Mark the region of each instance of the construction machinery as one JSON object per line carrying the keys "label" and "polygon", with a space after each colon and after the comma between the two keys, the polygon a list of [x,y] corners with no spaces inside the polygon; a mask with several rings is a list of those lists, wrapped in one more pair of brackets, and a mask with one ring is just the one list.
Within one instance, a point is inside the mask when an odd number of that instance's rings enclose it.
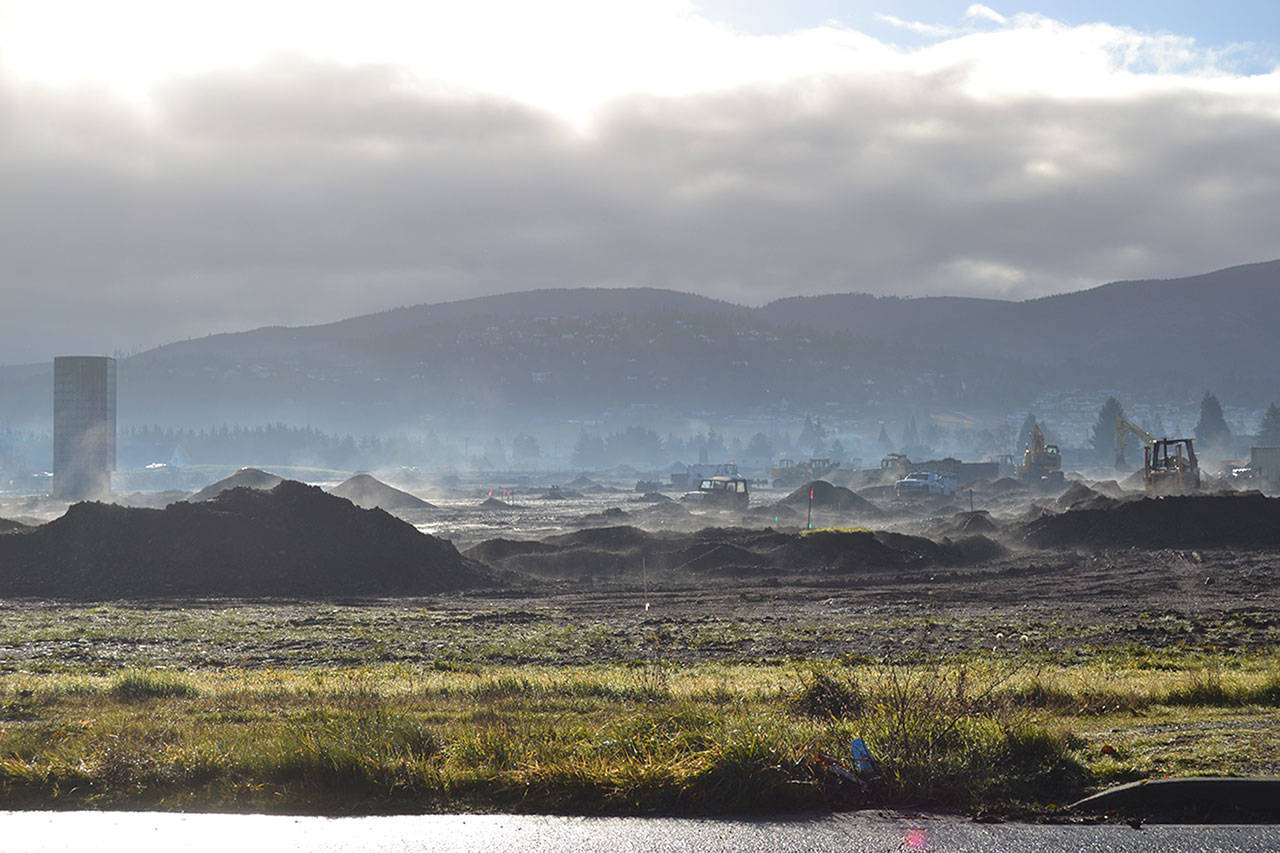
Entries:
{"label": "construction machinery", "polygon": [[1115,450],[1115,466],[1117,470],[1126,470],[1127,466],[1124,456],[1124,449],[1130,432],[1140,440],[1145,448],[1149,448],[1156,443],[1156,439],[1147,432],[1124,418],[1121,414],[1117,413],[1116,417],[1114,442]]}
{"label": "construction machinery", "polygon": [[1144,486],[1149,491],[1172,493],[1194,491],[1200,487],[1200,474],[1192,438],[1179,439],[1159,439],[1144,449]]}
{"label": "construction machinery", "polygon": [[796,462],[790,459],[782,459],[777,467],[771,469],[770,475],[773,488],[789,488],[826,477],[841,465],[838,461],[833,462],[829,457],[812,458],[806,462]]}
{"label": "construction machinery", "polygon": [[1117,414],[1115,430],[1115,444],[1116,468],[1125,469],[1124,448],[1128,434],[1132,433],[1142,442],[1144,449],[1144,486],[1147,491],[1174,492],[1194,491],[1200,487],[1200,473],[1192,439],[1156,439],[1144,430]]}
{"label": "construction machinery", "polygon": [[894,481],[906,476],[912,469],[912,463],[906,454],[900,453],[889,453],[880,461],[881,479],[888,478]]}
{"label": "construction machinery", "polygon": [[700,478],[697,490],[686,493],[681,500],[693,505],[712,510],[736,510],[745,511],[749,504],[749,482],[743,477],[726,475]]}
{"label": "construction machinery", "polygon": [[1047,482],[1051,484],[1061,484],[1064,480],[1060,448],[1053,444],[1046,444],[1044,436],[1039,424],[1034,425],[1030,445],[1025,448],[1022,465],[1018,469],[1019,477],[1024,480],[1038,482]]}

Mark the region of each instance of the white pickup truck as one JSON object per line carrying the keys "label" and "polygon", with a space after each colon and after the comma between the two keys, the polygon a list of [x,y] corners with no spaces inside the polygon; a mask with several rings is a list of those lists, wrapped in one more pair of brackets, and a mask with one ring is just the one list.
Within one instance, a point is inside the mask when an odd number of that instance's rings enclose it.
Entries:
{"label": "white pickup truck", "polygon": [[929,496],[933,495],[950,496],[955,495],[958,490],[958,476],[952,472],[927,470],[918,470],[910,473],[896,483],[895,494],[900,497]]}

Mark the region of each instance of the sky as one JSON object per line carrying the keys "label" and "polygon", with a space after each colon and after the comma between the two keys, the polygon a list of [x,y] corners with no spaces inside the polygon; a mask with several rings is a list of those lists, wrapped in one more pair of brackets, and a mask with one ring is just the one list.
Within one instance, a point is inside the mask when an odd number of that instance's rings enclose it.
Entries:
{"label": "sky", "polygon": [[126,354],[177,339],[269,325],[323,322],[400,306],[542,287],[654,285],[755,305],[790,295],[854,291],[899,296],[960,295],[1022,300],[1123,279],[1175,277],[1280,255],[1280,5],[1269,2],[995,3],[718,0],[473,0],[469,2],[330,2],[0,1],[0,364],[42,361],[56,354]]}

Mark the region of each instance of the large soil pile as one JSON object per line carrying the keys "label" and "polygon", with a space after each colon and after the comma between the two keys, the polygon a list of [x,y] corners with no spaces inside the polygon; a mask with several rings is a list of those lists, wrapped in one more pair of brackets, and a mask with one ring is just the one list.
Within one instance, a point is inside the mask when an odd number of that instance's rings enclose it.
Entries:
{"label": "large soil pile", "polygon": [[1035,519],[1023,527],[1023,538],[1027,543],[1039,547],[1134,547],[1155,549],[1169,547],[1280,548],[1280,498],[1269,498],[1257,493],[1225,494],[1170,496],[1116,502],[1104,497],[1095,498],[1064,513]]}
{"label": "large soil pile", "polygon": [[1056,505],[1061,508],[1067,508],[1098,498],[1101,493],[1092,489],[1083,483],[1075,482],[1061,495],[1056,499]]}
{"label": "large soil pile", "polygon": [[692,533],[653,533],[627,526],[584,530],[535,542],[496,539],[479,544],[465,554],[494,566],[546,578],[566,579],[627,577],[639,581],[643,573],[672,580],[696,576],[799,575],[892,571],[937,565],[964,565],[1005,555],[1004,547],[982,536],[936,542],[925,538],[892,533],[821,531],[805,535],[766,530],[708,528]]}
{"label": "large soil pile", "polygon": [[367,474],[357,474],[330,490],[331,494],[347,499],[357,506],[366,509],[378,508],[388,511],[420,509],[435,509],[434,505],[408,492],[392,487]]}
{"label": "large soil pile", "polygon": [[803,485],[778,502],[794,509],[807,511],[810,501],[810,490],[813,494],[812,505],[814,510],[819,511],[844,513],[854,516],[871,518],[882,517],[882,511],[871,502],[847,488],[835,486],[825,480],[817,480]]}
{"label": "large soil pile", "polygon": [[209,502],[174,504],[162,510],[129,508],[97,503],[74,504],[63,517],[22,535],[0,537],[0,596],[42,596],[78,599],[186,596],[352,596],[431,593],[481,585],[490,580],[482,567],[460,556],[451,543],[427,535],[380,510],[364,510],[314,487],[287,480],[268,491],[236,488]]}
{"label": "large soil pile", "polygon": [[280,476],[250,467],[245,467],[228,477],[209,485],[192,495],[188,500],[192,502],[197,502],[210,500],[231,489],[243,487],[252,489],[265,490],[272,489],[284,480]]}

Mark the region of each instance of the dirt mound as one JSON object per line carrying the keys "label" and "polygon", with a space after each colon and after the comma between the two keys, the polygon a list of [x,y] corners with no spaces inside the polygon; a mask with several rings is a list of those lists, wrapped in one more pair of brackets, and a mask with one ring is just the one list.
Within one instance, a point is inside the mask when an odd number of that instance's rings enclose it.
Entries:
{"label": "dirt mound", "polygon": [[1028,486],[1014,478],[1004,477],[986,484],[979,489],[975,487],[975,491],[980,491],[995,494],[1009,494],[1026,491]]}
{"label": "dirt mound", "polygon": [[935,542],[927,538],[888,532],[826,530],[804,533],[736,528],[706,528],[693,533],[649,532],[625,526],[583,530],[533,543],[496,540],[480,544],[466,553],[497,569],[559,579],[626,578],[639,584],[642,576],[684,583],[697,576],[717,577],[758,576],[820,577],[844,574],[908,571],[936,566],[963,566],[1006,556],[1005,548],[987,537],[972,536]]}
{"label": "dirt mound", "polygon": [[896,495],[896,488],[894,484],[878,485],[868,486],[861,488],[856,491],[857,495],[873,503],[877,501],[891,501],[895,499]]}
{"label": "dirt mound", "polygon": [[669,519],[676,518],[689,518],[690,514],[686,507],[679,502],[672,500],[653,503],[636,512],[635,515],[645,518]]}
{"label": "dirt mound", "polygon": [[569,522],[570,526],[585,528],[607,526],[615,526],[627,524],[631,517],[630,513],[620,507],[609,507],[599,512],[585,514],[579,517],[575,521]]}
{"label": "dirt mound", "polygon": [[296,596],[311,597],[422,594],[479,586],[491,582],[483,566],[461,557],[451,543],[427,535],[380,510],[363,510],[316,487],[286,480],[270,490],[235,488],[208,502],[180,502],[160,510],[91,503],[74,504],[63,517],[23,535],[0,537],[0,595],[84,599],[191,596]]}
{"label": "dirt mound", "polygon": [[841,512],[866,517],[879,517],[883,515],[882,511],[871,502],[847,488],[835,486],[825,480],[817,480],[803,485],[778,502],[797,510],[807,510],[810,503],[810,494],[812,490],[812,505],[815,510]]}
{"label": "dirt mound", "polygon": [[770,570],[773,564],[771,557],[728,542],[713,541],[709,542],[698,542],[672,552],[668,557],[669,571],[675,573],[731,574],[735,575],[753,571]]}
{"label": "dirt mound", "polygon": [[122,506],[161,509],[175,502],[192,499],[191,492],[180,490],[168,490],[159,492],[139,492],[114,495],[112,502]]}
{"label": "dirt mound", "polygon": [[638,500],[639,502],[650,503],[667,503],[674,502],[672,498],[660,492],[645,492]]}
{"label": "dirt mound", "polygon": [[0,533],[5,533],[16,532],[28,529],[27,525],[17,521],[0,518]]}
{"label": "dirt mound", "polygon": [[550,537],[545,542],[564,547],[588,547],[610,551],[620,551],[640,547],[650,542],[654,535],[633,526],[613,526],[588,529]]}
{"label": "dirt mound", "polygon": [[579,475],[579,476],[566,484],[568,486],[578,488],[598,487],[600,484],[585,475]]}
{"label": "dirt mound", "polygon": [[1140,468],[1124,478],[1119,484],[1124,490],[1133,491],[1141,491],[1145,490],[1145,472]]}
{"label": "dirt mound", "polygon": [[984,510],[978,510],[969,512],[962,512],[955,515],[952,524],[952,529],[957,533],[965,535],[979,535],[998,532],[998,527],[991,517],[990,513]]}
{"label": "dirt mound", "polygon": [[944,540],[940,545],[940,552],[938,559],[941,564],[952,566],[963,566],[974,565],[999,559],[1009,555],[1008,549],[997,541],[982,535],[974,535],[960,538],[956,540]]}
{"label": "dirt mound", "polygon": [[929,539],[893,533],[862,531],[849,532],[829,531],[817,531],[796,537],[797,541],[784,548],[800,565],[830,571],[901,569],[933,562],[938,554],[938,546]]}
{"label": "dirt mound", "polygon": [[1125,491],[1116,480],[1105,480],[1092,483],[1092,487],[1095,491],[1112,498],[1119,498],[1124,497]]}
{"label": "dirt mound", "polygon": [[790,522],[800,517],[799,513],[792,507],[779,503],[750,508],[746,514],[747,518],[753,521],[768,523],[779,523]]}
{"label": "dirt mound", "polygon": [[1061,514],[1034,519],[1023,527],[1023,540],[1036,547],[1123,547],[1158,548],[1177,547],[1222,548],[1280,548],[1280,498],[1269,498],[1257,493],[1171,496],[1118,501],[1100,497]]}
{"label": "dirt mound", "polygon": [[1075,482],[1061,495],[1056,500],[1056,505],[1060,508],[1066,508],[1098,497],[1100,493],[1080,482]]}
{"label": "dirt mound", "polygon": [[570,489],[553,486],[543,493],[542,498],[548,500],[564,500],[581,499],[585,496],[580,492]]}
{"label": "dirt mound", "polygon": [[491,540],[487,540],[471,548],[464,552],[467,557],[487,563],[504,560],[512,557],[530,554],[554,553],[560,550],[556,545],[535,541],[499,538]]}
{"label": "dirt mound", "polygon": [[379,508],[388,511],[418,509],[435,509],[434,505],[411,494],[386,484],[367,474],[357,474],[330,490],[330,494],[347,499],[357,506],[366,509]]}
{"label": "dirt mound", "polygon": [[188,498],[188,502],[198,502],[210,500],[231,489],[243,487],[260,490],[269,490],[283,482],[283,477],[250,467],[245,467],[228,477],[218,481],[200,490]]}

